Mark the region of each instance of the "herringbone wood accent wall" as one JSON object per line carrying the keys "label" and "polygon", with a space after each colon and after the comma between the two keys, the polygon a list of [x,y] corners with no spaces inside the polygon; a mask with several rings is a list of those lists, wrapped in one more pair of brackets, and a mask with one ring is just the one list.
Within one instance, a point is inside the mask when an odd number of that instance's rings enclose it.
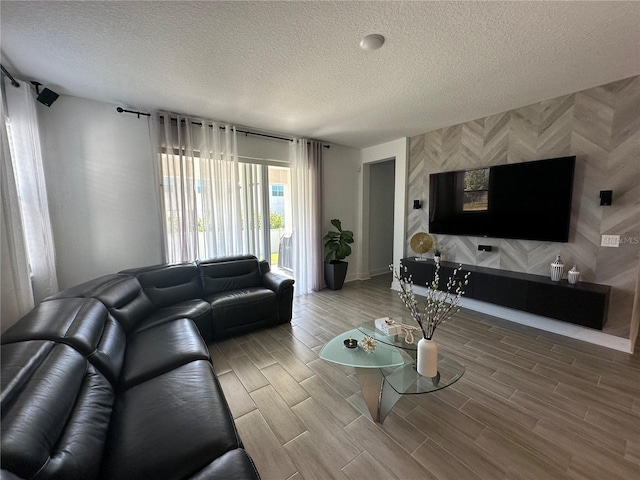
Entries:
{"label": "herringbone wood accent wall", "polygon": [[[601,86],[416,136],[410,139],[408,203],[421,198],[424,208],[415,211],[408,205],[406,249],[409,255],[413,254],[408,243],[414,233],[428,230],[429,174],[433,173],[573,155],[577,157],[574,183],[572,216],[569,243],[560,243],[437,235],[438,242],[445,247],[445,260],[509,270],[548,275],[550,264],[558,253],[569,268],[576,263],[584,281],[606,284],[613,286],[608,320],[604,332],[628,338],[634,294],[640,259],[640,75]],[[599,247],[602,234],[619,234],[622,240],[619,248]],[[612,206],[604,207],[599,204],[599,190],[613,190],[614,201]],[[477,247],[480,243],[494,245],[494,252],[478,252]]]}

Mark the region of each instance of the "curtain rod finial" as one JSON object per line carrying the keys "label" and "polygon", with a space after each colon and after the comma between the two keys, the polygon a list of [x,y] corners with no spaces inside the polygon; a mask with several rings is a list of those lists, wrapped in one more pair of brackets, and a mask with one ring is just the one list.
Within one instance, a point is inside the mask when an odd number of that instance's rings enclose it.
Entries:
{"label": "curtain rod finial", "polygon": [[137,115],[137,118],[140,118],[141,115],[144,116],[150,117],[151,115],[150,113],[146,113],[138,111],[128,110],[121,107],[117,107],[116,109],[118,113],[129,113]]}
{"label": "curtain rod finial", "polygon": [[9,78],[11,85],[19,89],[20,85],[14,78],[5,68],[5,67],[0,64],[0,68],[1,72]]}

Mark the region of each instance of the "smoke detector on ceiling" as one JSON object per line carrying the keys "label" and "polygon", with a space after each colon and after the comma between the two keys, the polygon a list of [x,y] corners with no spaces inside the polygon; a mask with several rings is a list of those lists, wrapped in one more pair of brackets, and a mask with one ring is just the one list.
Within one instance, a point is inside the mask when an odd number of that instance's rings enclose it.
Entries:
{"label": "smoke detector on ceiling", "polygon": [[379,49],[383,45],[385,41],[384,35],[377,34],[369,34],[362,38],[360,42],[360,46],[363,50],[370,51]]}

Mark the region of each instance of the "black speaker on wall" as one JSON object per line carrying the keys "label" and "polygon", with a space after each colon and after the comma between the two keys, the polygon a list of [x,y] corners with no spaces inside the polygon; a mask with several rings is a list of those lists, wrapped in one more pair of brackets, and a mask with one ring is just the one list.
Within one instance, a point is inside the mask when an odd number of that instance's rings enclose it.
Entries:
{"label": "black speaker on wall", "polygon": [[36,91],[38,95],[37,100],[48,107],[50,107],[55,101],[59,96],[58,94],[47,88],[44,88],[41,93],[40,89],[41,83],[34,81],[30,82],[36,87]]}
{"label": "black speaker on wall", "polygon": [[58,94],[47,88],[43,88],[45,89],[38,95],[37,100],[41,103],[49,107],[51,106],[51,105],[59,96]]}
{"label": "black speaker on wall", "polygon": [[608,206],[612,205],[612,190],[602,190],[604,191],[600,191],[600,205],[604,206]]}

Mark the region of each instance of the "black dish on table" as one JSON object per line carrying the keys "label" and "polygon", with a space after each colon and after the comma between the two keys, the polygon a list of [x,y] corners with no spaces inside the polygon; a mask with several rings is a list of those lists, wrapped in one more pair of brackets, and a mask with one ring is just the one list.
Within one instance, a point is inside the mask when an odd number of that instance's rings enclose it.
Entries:
{"label": "black dish on table", "polygon": [[345,339],[343,343],[344,343],[345,347],[350,348],[352,349],[357,347],[358,346],[358,342],[356,339],[348,338],[350,339]]}

